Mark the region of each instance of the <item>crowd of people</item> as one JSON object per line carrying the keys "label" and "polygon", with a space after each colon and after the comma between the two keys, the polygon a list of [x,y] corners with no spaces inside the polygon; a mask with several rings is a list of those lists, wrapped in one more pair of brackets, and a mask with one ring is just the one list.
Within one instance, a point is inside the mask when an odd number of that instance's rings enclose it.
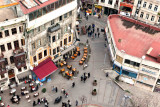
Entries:
{"label": "crowd of people", "polygon": [[43,103],[44,103],[45,107],[48,107],[48,103],[49,104],[47,99],[44,97],[45,98],[40,98],[42,99],[38,98],[36,103],[36,101],[33,101],[33,106],[39,105]]}

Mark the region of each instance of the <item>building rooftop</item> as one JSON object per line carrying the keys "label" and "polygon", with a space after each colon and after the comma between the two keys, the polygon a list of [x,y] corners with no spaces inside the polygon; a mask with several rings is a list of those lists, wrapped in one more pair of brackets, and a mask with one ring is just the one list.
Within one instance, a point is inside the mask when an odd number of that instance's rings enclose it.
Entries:
{"label": "building rooftop", "polygon": [[20,2],[20,5],[22,10],[24,14],[28,14],[29,13],[34,12],[34,11],[46,6],[55,2],[59,0],[16,0]]}
{"label": "building rooftop", "polygon": [[12,6],[16,4],[17,3],[13,3],[9,0],[0,0],[0,22],[2,22],[8,19],[9,20],[10,19],[17,18],[17,16],[14,11],[10,6]]}
{"label": "building rooftop", "polygon": [[[115,42],[118,49],[120,50],[124,50],[126,54],[127,54],[141,58],[145,55],[147,57],[144,59],[149,60],[155,62],[157,62],[157,57],[159,56],[154,56],[160,54],[160,48],[156,46],[160,46],[160,29],[150,25],[148,25],[139,21],[122,16],[118,15],[110,15],[108,19],[111,27],[114,39]],[[154,48],[154,50],[151,54],[151,49],[152,51]]]}

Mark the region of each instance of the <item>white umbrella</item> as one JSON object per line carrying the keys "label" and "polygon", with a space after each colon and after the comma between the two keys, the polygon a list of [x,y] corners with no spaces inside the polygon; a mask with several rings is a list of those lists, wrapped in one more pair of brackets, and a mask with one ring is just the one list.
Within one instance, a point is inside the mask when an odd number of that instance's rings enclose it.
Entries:
{"label": "white umbrella", "polygon": [[79,25],[79,23],[80,22],[76,21],[76,25]]}

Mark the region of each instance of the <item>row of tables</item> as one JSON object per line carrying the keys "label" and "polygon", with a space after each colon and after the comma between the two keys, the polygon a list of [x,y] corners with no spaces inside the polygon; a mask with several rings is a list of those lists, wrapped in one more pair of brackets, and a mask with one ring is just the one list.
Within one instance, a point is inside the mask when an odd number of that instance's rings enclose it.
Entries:
{"label": "row of tables", "polygon": [[87,52],[87,47],[84,47],[84,52],[83,56],[79,62],[79,65],[83,65],[84,61],[86,60],[88,51]]}

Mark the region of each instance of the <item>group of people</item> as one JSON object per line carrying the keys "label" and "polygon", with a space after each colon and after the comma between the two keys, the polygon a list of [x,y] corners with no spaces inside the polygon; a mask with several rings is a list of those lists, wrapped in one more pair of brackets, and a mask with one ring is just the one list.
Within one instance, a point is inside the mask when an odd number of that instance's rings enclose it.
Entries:
{"label": "group of people", "polygon": [[82,80],[85,84],[85,81],[88,79],[86,78],[90,78],[90,73],[84,73],[81,77],[81,82]]}
{"label": "group of people", "polygon": [[99,28],[97,28],[97,33],[95,33],[95,24],[91,24],[93,25],[89,25],[87,28],[87,24],[85,27],[88,34],[88,37],[93,37],[94,38],[98,37],[99,39],[100,33]]}
{"label": "group of people", "polygon": [[57,93],[58,92],[58,88],[53,86],[52,91],[55,91]]}
{"label": "group of people", "polygon": [[64,88],[62,88],[61,90],[61,94],[62,92],[65,96],[66,99],[68,96],[68,94]]}
{"label": "group of people", "polygon": [[45,97],[40,99],[39,97],[37,100],[37,104],[36,101],[33,101],[33,106],[36,106],[38,104],[44,103],[45,107],[48,107],[48,103],[49,104],[46,98]]}

